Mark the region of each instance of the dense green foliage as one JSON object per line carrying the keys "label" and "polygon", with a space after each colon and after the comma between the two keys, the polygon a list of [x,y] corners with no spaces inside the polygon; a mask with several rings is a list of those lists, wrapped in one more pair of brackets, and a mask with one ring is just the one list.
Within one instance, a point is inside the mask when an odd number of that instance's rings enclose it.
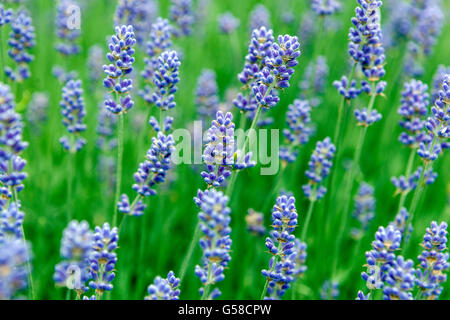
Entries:
{"label": "dense green foliage", "polygon": [[[40,299],[59,299],[65,297],[66,291],[55,287],[52,279],[54,265],[60,261],[59,250],[62,231],[66,225],[68,167],[70,159],[57,141],[64,133],[60,112],[61,86],[51,71],[54,64],[65,65],[78,72],[83,81],[87,111],[87,146],[76,155],[73,196],[73,218],[87,221],[92,227],[112,220],[114,194],[98,176],[99,152],[95,144],[98,106],[103,99],[102,81],[93,84],[88,78],[87,58],[88,50],[94,43],[106,46],[105,39],[113,33],[113,16],[116,0],[91,0],[83,10],[82,21],[81,54],[63,60],[54,49],[55,33],[53,0],[32,0],[28,5],[36,28],[37,45],[33,52],[36,59],[31,63],[32,78],[17,88],[19,112],[25,113],[30,95],[36,91],[47,91],[50,96],[49,118],[39,133],[26,129],[24,139],[31,144],[24,154],[27,164],[28,178],[21,196],[22,208],[26,215],[24,229],[33,251],[33,275],[36,297]],[[404,174],[409,151],[398,142],[399,129],[397,112],[402,88],[401,66],[405,48],[400,45],[387,50],[386,69],[386,98],[377,98],[376,107],[383,115],[383,120],[370,128],[362,154],[361,165],[364,176],[358,175],[358,181],[364,180],[374,185],[377,202],[375,218],[355,253],[356,242],[348,237],[350,224],[345,232],[342,252],[334,252],[341,217],[332,210],[337,206],[325,199],[316,206],[308,233],[308,270],[297,286],[300,299],[318,299],[322,283],[331,277],[332,257],[339,255],[338,274],[340,285],[340,299],[354,299],[358,290],[365,286],[360,274],[365,262],[364,251],[368,250],[379,225],[385,226],[394,218],[398,203],[390,177]],[[119,241],[118,259],[114,291],[106,297],[114,299],[143,299],[147,286],[156,275],[166,275],[169,270],[179,271],[196,224],[198,211],[192,200],[198,189],[205,186],[198,172],[189,165],[182,164],[173,169],[170,180],[160,187],[157,196],[147,199],[148,207],[143,217],[127,219]],[[241,71],[249,38],[248,14],[258,1],[229,0],[225,1],[210,1],[207,15],[201,25],[196,25],[193,36],[175,41],[184,53],[182,61],[176,111],[172,111],[175,128],[186,127],[196,118],[195,99],[195,81],[204,67],[216,70],[221,100],[225,100],[226,90],[231,87],[239,88],[237,74]],[[345,1],[344,9],[338,13],[341,28],[304,43],[300,38],[302,53],[290,88],[281,94],[281,102],[269,112],[276,119],[271,128],[284,128],[287,107],[300,92],[297,85],[314,53],[327,56],[330,72],[322,104],[312,112],[312,120],[317,126],[317,133],[306,146],[302,147],[298,161],[286,169],[282,182],[284,189],[292,191],[297,199],[300,228],[304,220],[308,204],[300,187],[306,182],[304,171],[316,141],[333,135],[341,97],[330,83],[348,72],[347,34],[356,1]],[[248,209],[264,210],[266,227],[270,227],[270,211],[265,202],[275,203],[275,196],[272,192],[277,176],[261,176],[257,167],[240,174],[232,194],[232,259],[225,273],[226,278],[219,286],[225,299],[258,299],[264,286],[261,269],[266,268],[270,255],[265,252],[264,237],[257,237],[247,233],[244,218]],[[421,249],[419,245],[426,228],[432,220],[450,221],[449,192],[450,167],[448,153],[438,160],[435,169],[439,176],[436,182],[425,190],[414,220],[414,228],[407,257],[415,259]],[[126,118],[124,164],[122,191],[130,193],[134,172],[151,143],[136,123],[136,118],[145,116],[149,110],[137,96],[135,106]],[[286,1],[262,1],[270,10],[274,34],[298,34],[300,19],[307,6],[306,1],[288,1],[291,5],[280,5]],[[446,24],[432,55],[426,60],[423,81],[429,84],[439,64],[449,64],[450,24]],[[197,247],[181,289],[181,299],[197,299],[200,282],[194,274],[194,265],[199,263],[201,252]],[[344,129],[343,158],[352,158],[359,130],[350,111]],[[242,21],[237,33],[231,36],[218,34],[217,15],[229,10]],[[331,187],[343,189],[345,166],[335,167],[338,183]],[[281,13],[291,9],[296,21],[289,26],[281,21]],[[145,53],[138,48],[136,58],[138,71],[142,69]],[[450,298],[450,286],[447,282],[441,300]],[[362,106],[368,103],[367,97],[360,97],[353,105]],[[161,15],[167,16],[167,1],[161,1]],[[335,201],[344,201],[342,189]],[[0,50],[5,50],[6,41],[2,41]],[[232,109],[238,121],[238,109]],[[416,157],[416,166],[421,161]],[[406,203],[411,202],[411,193]]]}

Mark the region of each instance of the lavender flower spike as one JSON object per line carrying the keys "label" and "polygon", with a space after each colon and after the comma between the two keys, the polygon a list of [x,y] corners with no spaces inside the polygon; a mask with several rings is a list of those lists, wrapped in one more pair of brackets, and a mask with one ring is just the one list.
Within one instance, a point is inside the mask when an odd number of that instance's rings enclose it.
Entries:
{"label": "lavender flower spike", "polygon": [[329,175],[332,164],[332,160],[336,151],[336,147],[331,143],[331,139],[327,137],[322,141],[317,142],[316,147],[314,151],[308,164],[309,168],[305,173],[309,180],[308,184],[303,185],[302,188],[306,196],[312,201],[319,200],[323,198],[327,190],[323,185],[320,185],[327,176]]}
{"label": "lavender flower spike", "polygon": [[200,245],[203,251],[202,264],[195,267],[195,273],[200,279],[203,285],[200,291],[202,297],[208,299],[214,299],[220,295],[219,289],[210,290],[210,287],[218,282],[223,281],[225,277],[223,273],[228,264],[231,259],[230,253],[232,241],[230,237],[231,229],[229,225],[231,220],[230,215],[231,211],[228,205],[229,198],[221,192],[211,189],[204,191],[199,191],[197,196],[194,201],[201,211],[198,215],[200,222],[200,229],[203,233],[204,237],[200,239]]}
{"label": "lavender flower spike", "polygon": [[154,283],[148,286],[148,296],[145,297],[145,300],[179,300],[180,289],[178,288],[180,283],[180,279],[175,277],[174,271],[170,271],[166,279],[162,279],[162,278],[158,276],[154,279]]}
{"label": "lavender flower spike", "polygon": [[152,97],[155,105],[162,110],[168,110],[174,108],[176,105],[174,95],[178,89],[176,85],[179,81],[179,75],[178,71],[181,63],[178,58],[176,51],[165,51],[158,57],[158,68],[154,74],[153,82],[156,87]]}
{"label": "lavender flower spike", "polygon": [[405,260],[402,256],[398,256],[393,262],[392,265],[387,272],[386,283],[383,290],[383,300],[414,300],[411,292],[413,290],[415,283],[415,271],[412,260]]}
{"label": "lavender flower spike", "polygon": [[11,22],[13,12],[12,9],[5,9],[3,5],[4,4],[0,4],[0,28],[7,24]]}
{"label": "lavender flower spike", "polygon": [[207,170],[200,173],[207,185],[216,187],[223,186],[227,179],[231,174],[231,170],[240,170],[255,166],[255,162],[251,161],[252,153],[250,152],[241,157],[241,154],[237,150],[234,138],[234,133],[235,125],[232,121],[233,118],[231,113],[224,114],[218,110],[215,120],[212,121],[211,126],[207,132],[207,141],[202,158]]}
{"label": "lavender flower spike", "polygon": [[284,294],[296,277],[297,266],[295,256],[291,255],[297,253],[294,231],[297,225],[298,216],[295,205],[295,197],[279,196],[272,210],[272,224],[274,229],[266,240],[266,247],[273,256],[270,260],[269,265],[269,270],[263,270],[262,275],[267,279],[266,283],[268,296],[264,296],[264,299],[280,299]]}
{"label": "lavender flower spike", "polygon": [[420,290],[421,298],[432,300],[438,299],[443,289],[443,284],[447,281],[447,276],[445,273],[450,267],[449,261],[449,256],[447,244],[447,230],[448,226],[446,222],[442,222],[438,225],[434,220],[430,227],[426,229],[426,232],[423,238],[421,245],[424,249],[418,259],[420,263],[420,268],[417,269],[417,278],[416,283]]}
{"label": "lavender flower spike", "polygon": [[99,298],[103,295],[104,291],[111,291],[113,288],[112,282],[115,276],[114,270],[117,260],[117,256],[115,252],[118,246],[118,241],[119,237],[117,228],[115,227],[111,229],[108,223],[106,223],[101,227],[96,226],[92,246],[92,253],[90,256],[90,276],[91,280],[88,285],[93,289],[94,289],[98,298]]}
{"label": "lavender flower spike", "polygon": [[370,290],[379,289],[383,288],[387,275],[388,270],[393,264],[395,257],[394,251],[400,248],[401,240],[402,236],[400,231],[393,226],[389,226],[386,228],[380,226],[375,235],[375,239],[372,243],[372,249],[366,252],[367,265],[366,263],[367,271],[361,274],[363,279]]}
{"label": "lavender flower spike", "polygon": [[120,96],[120,101],[115,101],[111,99],[105,99],[105,107],[111,112],[115,114],[121,114],[130,110],[134,104],[129,93],[132,88],[132,80],[125,77],[133,71],[132,65],[136,61],[133,56],[135,52],[133,48],[136,42],[136,41],[132,26],[124,26],[114,28],[117,34],[112,36],[109,46],[110,51],[107,55],[108,60],[112,63],[109,65],[104,65],[103,69],[106,75],[104,82],[105,88],[109,89],[112,94]]}
{"label": "lavender flower spike", "polygon": [[450,144],[448,140],[450,136],[450,74],[446,74],[442,82],[441,89],[439,92],[439,98],[435,101],[435,105],[431,108],[432,114],[427,120],[425,126],[427,130],[428,139],[419,145],[418,154],[424,162],[428,162],[436,160],[440,153],[444,150],[450,148]]}

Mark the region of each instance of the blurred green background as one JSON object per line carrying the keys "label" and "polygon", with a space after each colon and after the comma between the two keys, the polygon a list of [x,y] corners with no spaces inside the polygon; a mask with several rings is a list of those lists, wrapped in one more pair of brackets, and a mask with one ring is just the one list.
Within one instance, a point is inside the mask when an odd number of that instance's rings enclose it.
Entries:
{"label": "blurred green background", "polygon": [[[83,81],[87,111],[87,145],[76,157],[73,203],[73,218],[87,221],[93,227],[113,218],[113,197],[99,177],[98,168],[99,152],[95,144],[98,107],[103,95],[102,79],[93,85],[89,79],[87,64],[88,49],[96,43],[106,48],[106,40],[113,32],[113,16],[117,1],[109,0],[83,1],[81,39],[82,50],[80,54],[63,60],[55,50],[55,1],[33,0],[27,4],[36,27],[37,45],[33,52],[35,59],[31,66],[32,76],[19,91],[20,97],[25,99],[36,90],[50,93],[49,117],[39,135],[26,128],[25,139],[31,144],[24,154],[29,176],[25,183],[26,188],[20,195],[25,214],[25,231],[34,253],[33,274],[37,299],[60,299],[65,297],[65,290],[55,287],[52,278],[55,264],[60,261],[59,249],[62,231],[66,227],[68,158],[57,140],[66,133],[61,122],[60,108],[61,86],[51,71],[54,64],[65,65],[77,71]],[[156,275],[165,276],[169,270],[179,270],[196,225],[198,211],[192,200],[199,188],[206,188],[197,170],[188,165],[180,165],[173,169],[172,180],[159,188],[158,195],[148,200],[148,207],[143,217],[129,219],[124,226],[119,243],[117,270],[111,299],[142,299],[146,294],[146,289]],[[193,36],[177,40],[176,44],[184,52],[180,74],[181,79],[176,97],[175,128],[186,127],[196,118],[195,97],[196,81],[203,68],[215,69],[222,102],[227,89],[240,87],[236,76],[242,69],[249,39],[248,14],[257,3],[263,3],[271,11],[271,25],[275,35],[288,33],[302,36],[299,27],[302,16],[309,8],[309,1],[278,1],[229,0],[208,2],[203,22],[195,27]],[[361,164],[365,181],[374,185],[377,202],[376,214],[356,256],[352,256],[355,242],[345,235],[339,268],[340,299],[354,299],[358,290],[365,286],[360,276],[365,260],[364,251],[369,249],[377,227],[388,224],[394,217],[398,202],[390,178],[404,173],[409,151],[398,142],[399,128],[397,110],[403,84],[396,75],[403,55],[401,46],[388,49],[386,64],[387,98],[378,98],[375,106],[383,115],[383,120],[370,128],[363,151]],[[320,54],[327,56],[330,72],[322,104],[313,110],[312,119],[317,126],[317,134],[301,150],[299,159],[285,170],[283,188],[295,193],[301,226],[308,204],[300,187],[307,182],[304,172],[315,142],[333,134],[340,97],[330,83],[348,73],[347,34],[357,1],[343,1],[343,8],[336,17],[342,27],[305,42],[301,41],[302,55],[289,89],[282,93],[280,103],[269,112],[276,119],[271,128],[284,128],[286,107],[299,95],[298,83],[312,57],[316,42],[320,42]],[[232,259],[225,273],[226,279],[217,285],[223,293],[221,299],[259,299],[265,281],[260,270],[267,267],[270,255],[265,252],[264,237],[251,236],[246,230],[244,218],[249,208],[261,210],[276,181],[277,176],[260,176],[258,167],[240,173],[232,197]],[[299,297],[303,299],[318,299],[321,286],[331,275],[331,265],[336,231],[326,234],[322,231],[329,220],[333,230],[337,230],[340,219],[335,212],[326,210],[325,200],[316,205],[307,240],[308,247],[307,272],[299,282]],[[421,249],[419,245],[425,229],[432,220],[450,221],[449,199],[450,191],[448,153],[437,161],[435,169],[439,174],[437,181],[426,190],[416,213],[408,258],[416,258]],[[143,135],[132,119],[147,114],[146,104],[136,96],[136,104],[126,118],[123,184],[122,191],[132,195],[133,174],[150,144],[150,139],[142,140]],[[430,85],[438,64],[449,65],[450,29],[447,14],[446,24],[432,55],[426,60],[423,81]],[[201,250],[197,247],[181,290],[181,299],[197,299],[200,281],[194,274],[194,266],[200,262]],[[237,31],[237,46],[232,38],[218,33],[217,16],[229,10],[242,21]],[[359,130],[350,116],[345,129],[343,157],[351,160]],[[142,70],[145,52],[137,48],[135,69]],[[161,17],[168,17],[168,1],[159,1]],[[282,14],[291,11],[295,21],[290,24],[283,23]],[[345,167],[333,167],[340,182],[345,174]],[[368,97],[362,97],[352,106],[365,106]],[[265,225],[270,229],[270,210],[265,210]],[[440,299],[450,298],[448,282]],[[338,200],[342,201],[344,196],[341,191]],[[237,120],[238,111],[232,108]],[[272,194],[271,204],[276,200]]]}

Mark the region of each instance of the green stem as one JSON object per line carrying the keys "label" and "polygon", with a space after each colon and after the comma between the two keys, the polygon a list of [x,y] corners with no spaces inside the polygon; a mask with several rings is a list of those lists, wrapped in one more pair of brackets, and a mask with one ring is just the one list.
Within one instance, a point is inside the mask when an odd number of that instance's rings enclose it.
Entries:
{"label": "green stem", "polygon": [[278,174],[276,178],[276,182],[275,182],[274,186],[271,191],[270,196],[266,197],[266,199],[261,209],[263,211],[261,212],[266,212],[274,195],[277,194],[283,182],[283,176],[286,169],[287,165],[282,163],[280,172]]}
{"label": "green stem", "polygon": [[[268,287],[270,280],[268,279],[266,279],[265,285],[262,292],[260,299],[260,300],[264,300],[265,297],[267,292]],[[275,255],[274,260],[272,266],[270,270],[270,273],[274,271],[278,259],[278,255]],[[278,248],[278,252],[280,252],[282,248],[283,243],[281,242],[279,242]]]}
{"label": "green stem", "polygon": [[[344,193],[345,197],[344,206],[344,211],[341,212],[341,217],[340,228],[337,234],[337,238],[335,244],[335,250],[333,260],[333,272],[332,274],[334,278],[336,272],[338,259],[341,246],[345,232],[347,224],[351,200],[351,196],[355,179],[359,166],[361,155],[362,150],[367,132],[369,126],[365,126],[361,132],[358,141],[354,155],[353,161],[353,165],[351,169]],[[376,84],[373,81],[371,90],[372,93],[367,112],[368,115],[370,115],[374,105],[376,98],[375,88]]]}
{"label": "green stem", "polygon": [[[344,111],[344,108],[346,99],[343,95],[339,106],[338,113],[337,123],[335,129],[333,137],[333,140],[336,144],[336,146],[340,146],[340,134],[341,130]],[[357,63],[353,63],[353,64],[348,81],[346,88],[346,90],[348,90],[350,86],[354,76],[356,68]]]}
{"label": "green stem", "polygon": [[[249,136],[254,129],[255,129],[260,116],[261,115],[262,107],[258,107],[258,108],[252,123],[244,142],[243,148],[241,149],[242,153],[240,154],[244,155],[245,150],[247,149],[247,145],[249,141]],[[238,170],[234,170],[231,176],[230,181],[230,182],[227,187],[225,195],[230,196],[233,189],[238,176],[239,172]],[[271,91],[272,89],[273,88],[269,88],[267,92]],[[239,162],[242,159],[238,159]]]}
{"label": "green stem", "polygon": [[316,200],[311,200],[309,204],[304,227],[301,236],[301,241],[305,241],[307,232],[312,214]]}
{"label": "green stem", "polygon": [[184,278],[195,248],[200,238],[201,232],[199,223],[197,223],[194,233],[193,237],[192,238],[185,257],[184,258],[182,265],[180,269],[179,274],[180,283],[182,283]]}
{"label": "green stem", "polygon": [[117,163],[116,186],[115,198],[114,207],[113,226],[117,226],[117,216],[118,212],[117,203],[119,202],[121,190],[122,172],[122,168],[124,137],[124,118],[123,114],[118,114],[118,144]]}
{"label": "green stem", "polygon": [[[416,152],[416,149],[411,149],[411,150],[407,165],[406,173],[405,176],[407,180],[408,178],[411,173],[414,161],[414,157]],[[408,192],[402,192],[397,211],[395,212],[398,214],[400,212],[404,205]]]}
{"label": "green stem", "polygon": [[208,298],[209,292],[211,287],[211,283],[210,279],[211,275],[211,263],[209,263],[208,268],[207,282],[204,288],[202,298],[201,296],[201,300],[207,300]]}
{"label": "green stem", "polygon": [[[430,168],[431,163],[429,160],[425,165],[420,177],[418,184],[414,193],[409,212],[409,216],[406,222],[405,221],[405,226],[407,226],[411,223],[413,222],[414,216],[416,210],[421,196],[425,188],[425,177],[426,173]],[[402,251],[404,255],[407,251],[409,244],[409,240],[407,236],[404,242],[402,250]]]}
{"label": "green stem", "polygon": [[73,190],[74,170],[74,154],[73,152],[69,152],[68,167],[68,175],[67,196],[67,217],[66,215],[67,221],[67,225],[72,219],[72,204]]}
{"label": "green stem", "polygon": [[[6,65],[4,53],[4,50],[2,49],[0,52],[0,72],[2,75],[2,81],[5,82],[5,72],[4,70]],[[4,26],[2,27],[0,27],[0,44],[3,49],[4,48],[3,39],[4,30]]]}

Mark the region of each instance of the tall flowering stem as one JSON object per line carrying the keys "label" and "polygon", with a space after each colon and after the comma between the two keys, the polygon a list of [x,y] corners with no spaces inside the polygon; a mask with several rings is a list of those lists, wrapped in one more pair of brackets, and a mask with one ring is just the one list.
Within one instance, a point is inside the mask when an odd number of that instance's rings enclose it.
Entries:
{"label": "tall flowering stem", "polygon": [[345,231],[349,213],[351,201],[351,193],[353,189],[354,182],[359,166],[361,154],[368,128],[370,126],[381,119],[381,115],[374,108],[375,101],[377,96],[382,94],[386,86],[386,82],[379,80],[385,75],[384,64],[385,57],[382,42],[382,34],[380,24],[380,8],[383,2],[376,0],[358,0],[360,6],[356,8],[356,15],[352,20],[354,27],[350,29],[350,34],[349,53],[353,60],[360,66],[363,73],[367,80],[361,82],[362,87],[361,90],[370,96],[369,108],[355,109],[354,114],[359,126],[363,127],[360,133],[353,158],[353,165],[348,177],[344,191],[344,209],[341,213],[340,231],[338,232],[336,244],[337,249],[334,255],[333,268],[333,275],[335,274],[337,265],[338,254]]}
{"label": "tall flowering stem", "polygon": [[[124,135],[124,113],[128,112],[133,107],[134,103],[131,98],[130,93],[132,86],[132,80],[125,77],[133,71],[132,66],[135,60],[133,56],[135,52],[133,48],[136,42],[135,36],[131,25],[127,26],[115,27],[116,34],[112,36],[109,46],[110,52],[106,55],[111,64],[103,66],[106,77],[104,80],[104,86],[114,95],[114,99],[105,99],[105,108],[118,116],[118,142],[116,186],[115,199],[114,204],[118,203],[120,198],[122,175],[122,166]],[[117,225],[117,205],[114,206],[113,226]]]}
{"label": "tall flowering stem", "polygon": [[[424,118],[428,112],[429,95],[427,92],[428,86],[420,81],[413,79],[410,81],[405,83],[400,106],[397,112],[403,117],[399,124],[404,130],[399,137],[399,141],[411,149],[404,178],[392,178],[393,183],[397,188],[397,192],[401,194],[397,212],[398,213],[404,205],[408,193],[415,188],[413,181],[410,176],[412,171],[414,161],[414,157],[421,142],[425,142],[430,139],[424,130],[426,122]],[[404,180],[409,178],[409,181]]]}
{"label": "tall flowering stem", "polygon": [[[279,99],[276,90],[283,90],[290,86],[289,82],[294,72],[294,68],[298,63],[298,58],[301,54],[300,47],[297,37],[292,37],[288,35],[280,35],[277,42],[271,43],[269,48],[263,50],[265,57],[259,66],[258,62],[258,58],[253,59],[254,53],[253,49],[261,49],[251,44],[249,48],[249,54],[246,58],[247,62],[242,73],[239,77],[243,83],[247,82],[247,85],[251,86],[250,98],[245,105],[250,105],[252,102],[252,95],[256,106],[252,109],[256,111],[249,132],[254,132],[263,109],[268,109],[278,105]],[[234,171],[227,189],[226,194],[230,195],[233,189],[239,171]],[[249,141],[249,135],[247,135],[240,153],[242,156],[247,148]],[[261,28],[258,33],[258,29],[254,31],[253,37],[262,32],[265,34],[265,28]],[[243,160],[238,157],[238,161]]]}
{"label": "tall flowering stem", "polygon": [[[413,221],[414,215],[425,186],[428,179],[427,175],[432,169],[434,162],[444,150],[450,148],[448,140],[450,136],[450,74],[446,74],[443,79],[439,93],[439,96],[431,110],[432,112],[431,116],[427,119],[425,126],[428,138],[421,141],[417,153],[424,163],[424,169],[421,173],[418,184],[413,196],[409,212],[410,212],[409,221]],[[409,241],[405,241],[403,249],[406,251],[408,247]]]}
{"label": "tall flowering stem", "polygon": [[74,173],[74,155],[83,148],[86,142],[84,139],[79,136],[81,132],[86,131],[86,125],[82,123],[87,113],[86,112],[83,97],[83,91],[80,80],[69,80],[62,90],[62,99],[60,103],[61,109],[61,113],[63,116],[63,124],[66,128],[70,136],[64,136],[59,140],[63,147],[69,154],[69,168],[67,200],[68,204],[67,215],[67,222],[71,221],[72,217],[72,193]]}

